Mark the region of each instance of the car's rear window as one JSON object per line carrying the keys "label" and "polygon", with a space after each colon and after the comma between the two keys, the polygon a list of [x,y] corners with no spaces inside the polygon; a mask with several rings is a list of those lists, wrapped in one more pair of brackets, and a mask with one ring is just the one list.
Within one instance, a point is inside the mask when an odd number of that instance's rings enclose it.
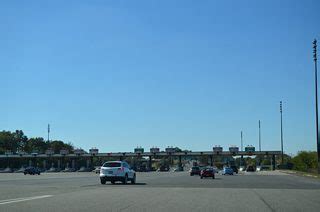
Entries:
{"label": "car's rear window", "polygon": [[199,170],[199,167],[192,167],[192,170]]}
{"label": "car's rear window", "polygon": [[107,163],[106,163],[102,166],[105,167],[121,167],[121,163],[113,162],[109,162]]}

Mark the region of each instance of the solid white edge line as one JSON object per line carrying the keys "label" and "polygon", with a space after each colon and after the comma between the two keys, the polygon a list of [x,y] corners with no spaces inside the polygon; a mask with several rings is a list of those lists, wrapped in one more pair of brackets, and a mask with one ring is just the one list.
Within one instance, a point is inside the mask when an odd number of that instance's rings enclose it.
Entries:
{"label": "solid white edge line", "polygon": [[28,201],[32,200],[46,198],[54,196],[52,195],[43,195],[41,196],[28,197],[24,198],[11,199],[5,200],[0,200],[0,205],[8,204],[13,203],[19,202]]}

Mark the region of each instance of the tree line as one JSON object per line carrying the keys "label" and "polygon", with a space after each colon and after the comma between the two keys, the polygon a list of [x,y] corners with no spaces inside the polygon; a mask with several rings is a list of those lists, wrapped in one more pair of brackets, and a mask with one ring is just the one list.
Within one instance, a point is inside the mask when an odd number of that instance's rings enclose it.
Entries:
{"label": "tree line", "polygon": [[289,159],[288,162],[289,163],[293,164],[293,169],[300,171],[308,172],[312,172],[316,173],[317,171],[318,160],[317,159],[317,152],[315,151],[300,151],[296,156]]}
{"label": "tree line", "polygon": [[[290,169],[305,172],[311,172],[316,173],[318,164],[317,163],[317,152],[315,151],[300,151],[294,156],[290,156],[286,154],[284,154],[284,163],[285,164],[277,166],[281,169]],[[246,164],[252,165],[256,165],[257,161],[261,160],[261,165],[271,165],[271,160],[267,158],[267,159],[263,156],[257,156],[254,161],[251,157],[246,159]],[[281,156],[277,156],[276,159],[276,164],[280,164],[282,163],[281,158]]]}
{"label": "tree line", "polygon": [[55,152],[53,153],[58,153],[63,149],[67,150],[71,153],[74,149],[74,146],[70,143],[66,143],[60,140],[56,140],[48,141],[41,137],[36,137],[28,138],[24,133],[22,130],[16,130],[15,132],[7,131],[1,131],[0,134],[0,154],[3,154],[8,151],[9,152],[16,153],[21,152],[30,153],[34,152],[41,153],[45,153],[46,149],[51,149]]}

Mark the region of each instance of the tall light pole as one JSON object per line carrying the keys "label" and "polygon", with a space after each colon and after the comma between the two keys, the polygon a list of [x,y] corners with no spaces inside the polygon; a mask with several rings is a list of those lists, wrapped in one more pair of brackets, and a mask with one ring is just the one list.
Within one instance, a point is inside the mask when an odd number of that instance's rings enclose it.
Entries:
{"label": "tall light pole", "polygon": [[[243,133],[241,130],[241,153],[243,150]],[[242,153],[240,160],[240,167],[242,167],[243,163],[242,165],[243,161],[242,163],[243,156],[242,152],[241,155]]]}
{"label": "tall light pole", "polygon": [[317,41],[316,38],[313,42],[313,57],[315,65],[315,98],[316,116],[316,133],[317,147],[318,165],[318,172],[320,175],[320,144],[319,137],[318,120],[318,92],[317,74]]}
{"label": "tall light pole", "polygon": [[261,123],[259,119],[259,150],[261,153]]}
{"label": "tall light pole", "polygon": [[50,128],[50,124],[48,124],[47,133],[48,131],[48,140],[47,140],[49,143],[50,139],[49,141]]}
{"label": "tall light pole", "polygon": [[243,132],[241,130],[241,151],[243,151]]}
{"label": "tall light pole", "polygon": [[283,147],[283,131],[282,116],[282,101],[280,101],[280,113],[281,127],[281,164],[285,163],[284,162]]}

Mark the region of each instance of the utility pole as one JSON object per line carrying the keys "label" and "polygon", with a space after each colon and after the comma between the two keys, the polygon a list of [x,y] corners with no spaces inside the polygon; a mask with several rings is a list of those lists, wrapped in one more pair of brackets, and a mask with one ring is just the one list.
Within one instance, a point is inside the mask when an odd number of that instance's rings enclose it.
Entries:
{"label": "utility pole", "polygon": [[317,147],[318,165],[318,172],[320,175],[320,144],[319,137],[318,120],[318,90],[317,73],[317,41],[318,40],[314,39],[313,44],[313,57],[315,65],[315,98],[316,116],[316,137]]}
{"label": "utility pole", "polygon": [[259,119],[259,150],[261,153],[261,123]]}
{"label": "utility pole", "polygon": [[241,151],[243,151],[243,132],[241,130]]}
{"label": "utility pole", "polygon": [[50,129],[50,124],[48,124],[48,129],[47,127],[48,132],[47,130],[48,134],[48,140],[47,140],[49,143],[50,139],[49,141]]}
{"label": "utility pole", "polygon": [[[261,152],[261,124],[260,119],[258,123],[259,127],[259,152]],[[262,160],[259,156],[258,159],[258,163],[260,167],[261,165],[261,160]]]}
{"label": "utility pole", "polygon": [[281,128],[281,164],[285,163],[284,162],[284,158],[283,147],[283,130],[282,115],[282,101],[280,101],[280,114]]}
{"label": "utility pole", "polygon": [[240,160],[240,167],[244,166],[243,165],[243,161],[242,163],[243,157],[243,153],[242,155],[243,147],[243,133],[241,130],[241,155],[242,153]]}

